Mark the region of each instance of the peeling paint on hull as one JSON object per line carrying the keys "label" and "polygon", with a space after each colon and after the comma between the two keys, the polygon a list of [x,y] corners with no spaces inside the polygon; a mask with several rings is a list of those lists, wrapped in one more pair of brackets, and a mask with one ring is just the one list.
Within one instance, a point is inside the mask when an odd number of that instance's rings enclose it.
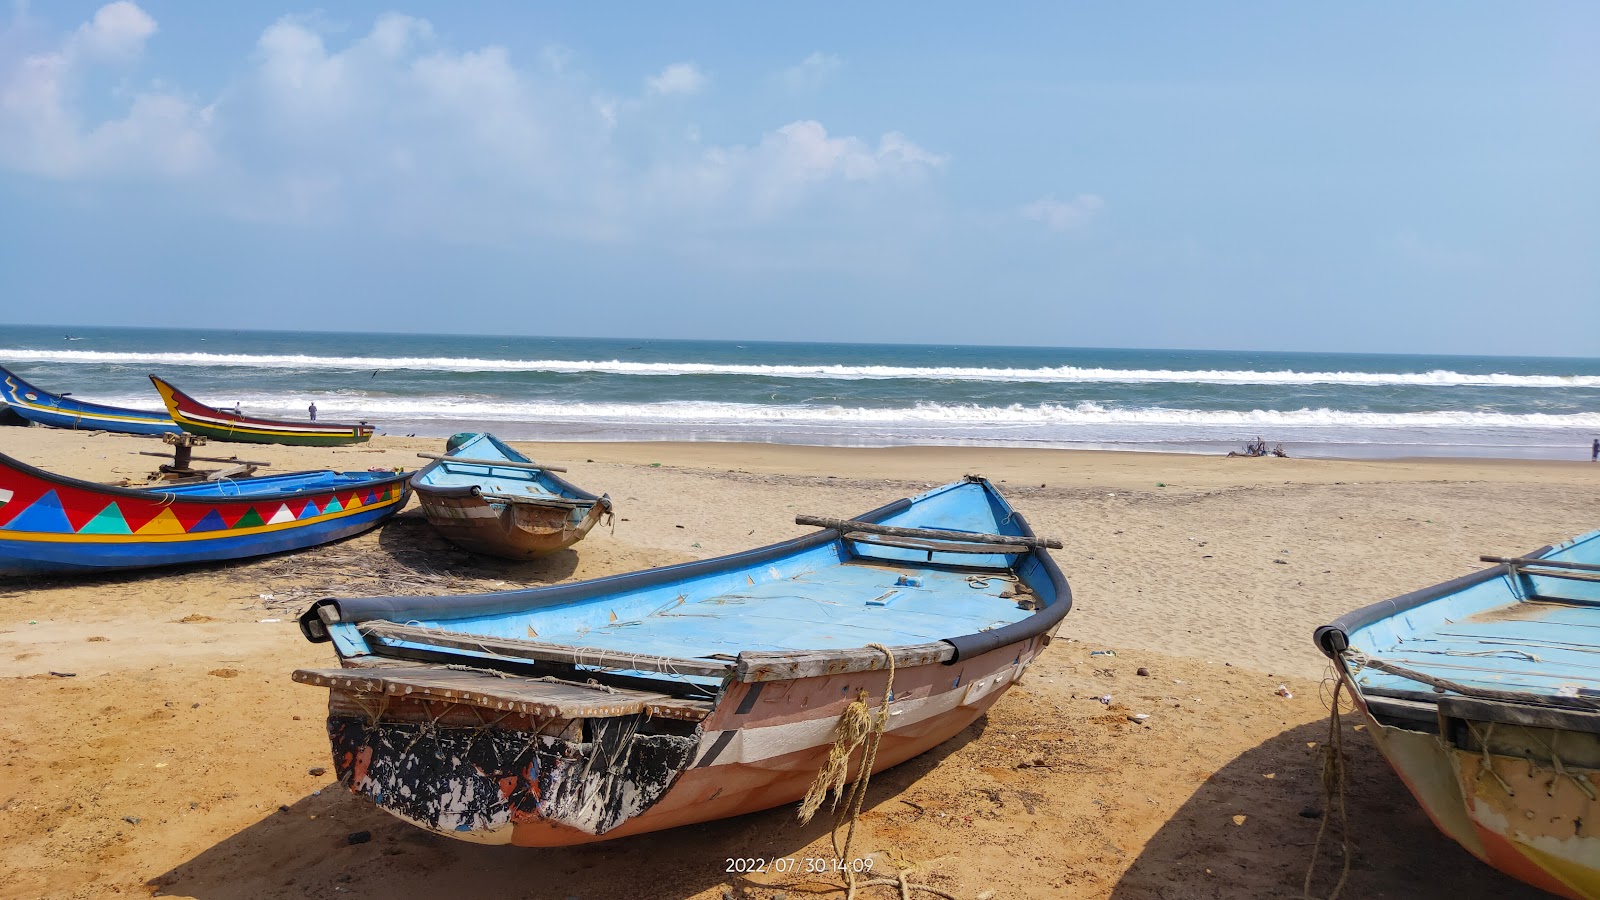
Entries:
{"label": "peeling paint on hull", "polygon": [[[520,723],[520,730],[459,724],[468,721],[493,722],[494,712],[457,704],[441,720],[453,725],[393,721],[350,712],[371,703],[337,692],[329,724],[336,774],[348,787],[394,815],[433,832],[473,842],[538,847],[569,846],[730,817],[795,802],[803,796],[828,755],[838,714],[864,688],[873,707],[881,702],[887,676],[882,670],[730,686],[713,712],[691,736],[638,733],[645,716]],[[1040,638],[950,666],[936,663],[897,671],[889,724],[873,771],[888,769],[948,741],[982,715],[1018,679],[1044,644]],[[588,742],[565,738],[586,728],[592,733]]]}
{"label": "peeling paint on hull", "polygon": [[[1600,804],[1573,780],[1579,778],[1600,790],[1600,769],[1564,763],[1560,775],[1548,759],[1541,762],[1521,753],[1510,755],[1492,751],[1507,748],[1491,743],[1487,756],[1482,749],[1465,750],[1435,734],[1415,731],[1382,722],[1363,704],[1362,709],[1381,751],[1438,829],[1485,863],[1513,877],[1555,895],[1576,900],[1600,900]],[[1579,759],[1600,752],[1595,736],[1562,732]],[[1579,749],[1579,740],[1587,740],[1589,747]],[[1508,731],[1516,726],[1497,725]]]}
{"label": "peeling paint on hull", "polygon": [[491,728],[444,727],[381,721],[375,727],[362,718],[331,716],[328,724],[337,775],[343,783],[398,817],[443,835],[493,841],[516,823],[535,820],[552,822],[588,834],[601,835],[650,807],[666,791],[693,753],[695,740],[683,736],[636,734],[639,717],[599,718],[590,741],[576,741],[545,734],[522,734]]}

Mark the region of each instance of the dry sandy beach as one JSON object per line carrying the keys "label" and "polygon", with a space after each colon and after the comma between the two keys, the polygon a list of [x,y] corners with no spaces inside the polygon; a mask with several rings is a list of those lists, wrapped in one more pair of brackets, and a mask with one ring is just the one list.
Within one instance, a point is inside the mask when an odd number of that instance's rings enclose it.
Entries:
{"label": "dry sandy beach", "polygon": [[[837,886],[792,875],[728,873],[729,858],[828,857],[825,817],[801,828],[790,809],[562,851],[480,847],[431,836],[376,811],[315,771],[328,766],[323,691],[290,682],[294,667],[332,664],[332,652],[302,640],[292,620],[307,599],[328,594],[458,592],[543,584],[713,556],[802,534],[795,513],[849,516],[971,472],[990,476],[1040,531],[1066,541],[1055,555],[1073,585],[1076,607],[1040,663],[987,717],[938,750],[875,778],[856,844],[885,869],[915,868],[914,879],[961,897],[1182,898],[1299,897],[1322,806],[1317,749],[1326,737],[1324,663],[1309,643],[1311,630],[1350,609],[1476,569],[1479,553],[1523,552],[1595,527],[1600,464],[1421,460],[1354,462],[966,448],[839,449],[737,444],[518,444],[531,458],[570,468],[569,480],[616,500],[617,525],[550,559],[524,565],[473,559],[438,542],[414,507],[380,530],[342,543],[275,558],[205,568],[69,580],[0,580],[0,672],[6,696],[0,739],[0,897],[384,898],[405,897],[819,897]],[[1346,897],[1534,897],[1438,835],[1360,731],[1347,730],[1354,856]],[[155,439],[0,427],[0,451],[64,474],[105,481],[152,470]],[[270,460],[274,470],[420,465],[415,452],[439,450],[439,440],[380,438],[360,449],[237,447],[241,457]],[[1339,869],[1325,857],[1317,882],[1325,893]],[[234,448],[211,443],[202,455],[228,455]]]}

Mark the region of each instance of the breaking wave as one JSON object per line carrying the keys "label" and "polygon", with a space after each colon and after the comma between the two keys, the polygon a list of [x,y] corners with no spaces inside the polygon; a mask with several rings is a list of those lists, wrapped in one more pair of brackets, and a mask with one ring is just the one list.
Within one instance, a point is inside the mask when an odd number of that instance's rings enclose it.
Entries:
{"label": "breaking wave", "polygon": [[[359,416],[374,421],[480,420],[506,422],[568,421],[785,426],[865,426],[869,427],[1120,426],[1194,426],[1241,429],[1324,427],[1352,429],[1389,428],[1435,428],[1600,429],[1600,412],[1569,414],[1519,414],[1478,411],[1431,411],[1395,413],[1318,409],[1228,411],[1106,407],[1095,403],[986,406],[926,402],[904,407],[786,406],[688,401],[645,403],[572,403],[499,400],[470,397],[367,397],[351,391],[315,395],[324,419],[341,420]],[[285,406],[283,394],[229,395],[228,400],[239,400],[247,412],[260,415],[299,414],[303,406]],[[102,399],[115,405],[149,405],[147,396]]]}
{"label": "breaking wave", "polygon": [[394,370],[457,372],[520,372],[562,374],[588,373],[643,376],[732,376],[811,379],[897,379],[1056,383],[1159,383],[1293,385],[1331,384],[1371,386],[1585,388],[1600,388],[1600,375],[1466,373],[1444,370],[1410,373],[1135,369],[1071,366],[1027,368],[849,365],[751,365],[724,363],[654,362],[579,360],[529,360],[429,357],[338,357],[299,355],[40,350],[0,348],[0,359],[19,361],[118,365],[351,370]]}

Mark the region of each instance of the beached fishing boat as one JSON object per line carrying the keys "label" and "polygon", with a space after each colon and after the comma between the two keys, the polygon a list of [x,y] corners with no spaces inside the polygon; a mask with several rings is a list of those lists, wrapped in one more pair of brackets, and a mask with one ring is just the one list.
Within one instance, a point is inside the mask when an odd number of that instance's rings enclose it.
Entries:
{"label": "beached fishing boat", "polygon": [[211,407],[201,403],[158,376],[150,375],[151,379],[161,396],[174,422],[187,432],[226,442],[298,445],[333,446],[365,442],[371,438],[375,427],[365,422],[354,424],[325,422],[276,420],[252,417]]}
{"label": "beached fishing boat", "polygon": [[455,435],[449,442],[446,454],[418,454],[433,461],[414,475],[412,484],[427,520],[442,536],[469,551],[515,560],[528,559],[565,549],[585,537],[601,518],[611,514],[611,499],[583,491],[555,474],[566,470],[536,464],[489,433]]}
{"label": "beached fishing boat", "polygon": [[150,434],[178,433],[180,429],[167,413],[139,410],[86,402],[40,389],[5,368],[0,367],[0,400],[20,417],[39,424],[77,430],[92,430],[134,434]]}
{"label": "beached fishing boat", "polygon": [[1600,535],[1599,531],[1519,557],[1482,557],[1494,567],[1357,610],[1316,631],[1315,642],[1333,661],[1342,682],[1369,723],[1377,745],[1438,828],[1480,859],[1510,875],[1561,897],[1600,899],[1600,666]]}
{"label": "beached fishing boat", "polygon": [[330,689],[328,727],[339,781],[389,812],[430,831],[477,842],[558,847],[739,815],[799,800],[827,764],[841,717],[869,707],[886,714],[873,772],[903,762],[953,737],[990,707],[1035,659],[1071,607],[1068,585],[1039,538],[987,480],[971,477],[849,520],[797,518],[824,529],[790,541],[715,559],[564,585],[473,596],[323,600],[301,615],[301,628],[314,643],[331,641],[343,668],[298,670],[295,680]]}
{"label": "beached fishing boat", "polygon": [[366,531],[403,508],[409,494],[408,473],[315,471],[147,489],[114,487],[52,474],[0,454],[0,574],[82,573],[244,558],[319,545]]}

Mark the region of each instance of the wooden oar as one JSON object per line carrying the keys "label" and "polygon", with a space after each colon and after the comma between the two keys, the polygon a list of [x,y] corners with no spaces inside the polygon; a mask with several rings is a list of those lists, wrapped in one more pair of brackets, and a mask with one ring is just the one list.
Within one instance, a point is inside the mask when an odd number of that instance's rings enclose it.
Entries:
{"label": "wooden oar", "polygon": [[539,470],[564,473],[569,471],[565,468],[548,466],[532,462],[520,462],[505,460],[493,460],[466,458],[434,453],[418,453],[417,457],[448,463],[456,463],[474,465],[493,466],[507,468],[533,470]]}

